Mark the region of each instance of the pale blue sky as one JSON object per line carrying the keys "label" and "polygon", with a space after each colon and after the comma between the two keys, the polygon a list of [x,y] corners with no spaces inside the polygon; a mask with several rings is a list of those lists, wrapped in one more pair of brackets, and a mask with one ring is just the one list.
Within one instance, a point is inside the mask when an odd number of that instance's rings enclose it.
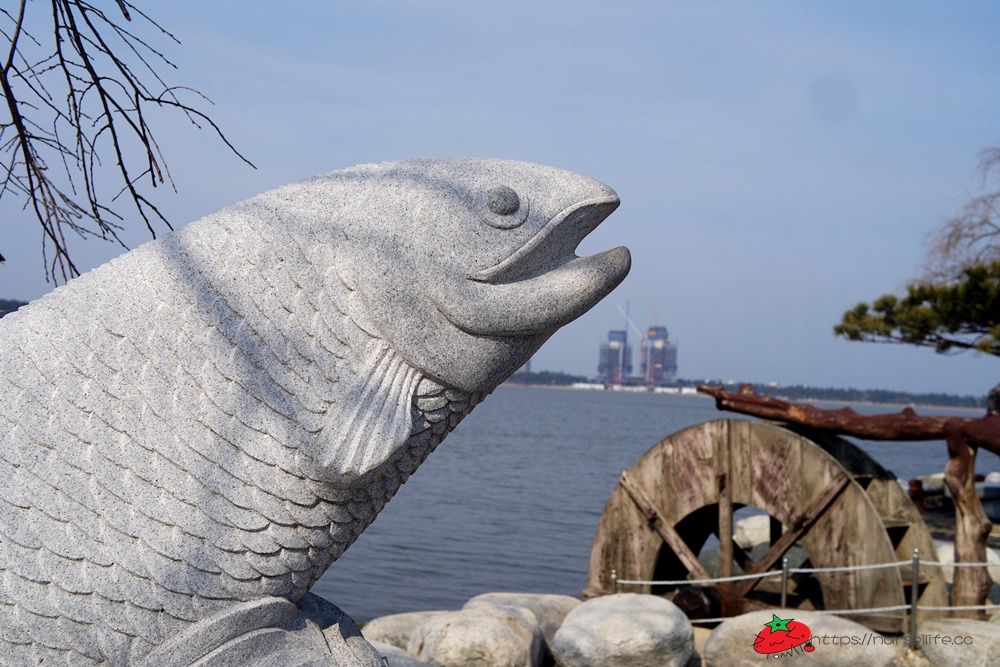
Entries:
{"label": "pale blue sky", "polygon": [[[844,309],[900,287],[919,273],[925,238],[980,185],[975,169],[978,150],[1000,142],[1000,4],[993,2],[817,2],[523,1],[211,2],[138,2],[183,41],[178,47],[156,39],[180,69],[167,74],[168,82],[193,86],[213,99],[212,115],[259,170],[245,167],[210,136],[165,116],[160,140],[180,192],[158,191],[156,199],[178,225],[274,187],[332,169],[388,159],[455,155],[515,158],[578,171],[610,184],[622,197],[622,206],[580,249],[585,254],[624,244],[633,251],[633,273],[604,303],[556,335],[537,355],[533,367],[594,375],[599,341],[623,322],[617,308],[628,302],[638,327],[654,324],[654,307],[678,344],[681,377],[983,394],[1000,379],[1000,359],[982,356],[941,357],[930,351],[841,341],[831,334]],[[39,232],[29,216],[7,202],[0,206],[3,222],[0,298],[36,299],[50,289],[42,275]],[[121,251],[93,241],[77,245],[80,264],[90,269]]]}

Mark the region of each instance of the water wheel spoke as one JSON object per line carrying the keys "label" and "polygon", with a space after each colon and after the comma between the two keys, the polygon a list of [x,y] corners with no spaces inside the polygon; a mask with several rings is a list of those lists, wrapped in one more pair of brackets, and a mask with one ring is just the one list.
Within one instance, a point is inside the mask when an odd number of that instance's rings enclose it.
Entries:
{"label": "water wheel spoke", "polygon": [[619,479],[621,485],[638,508],[646,517],[649,525],[656,531],[671,548],[689,572],[697,579],[709,579],[711,576],[672,525],[665,519],[642,488],[629,477],[627,472],[623,471]]}
{"label": "water wheel spoke", "polygon": [[719,577],[725,578],[733,575],[734,552],[733,531],[733,507],[730,490],[726,474],[721,474],[717,477],[719,492],[718,515],[718,528],[717,533],[720,544],[719,549]]}
{"label": "water wheel spoke", "polygon": [[747,567],[751,566],[753,563],[751,556],[746,550],[734,542],[733,549],[733,559],[738,566],[745,571]]}
{"label": "water wheel spoke", "polygon": [[[841,474],[832,478],[821,492],[814,496],[813,500],[809,505],[791,524],[786,532],[773,544],[765,555],[746,570],[747,574],[759,574],[770,569],[787,551],[811,526],[833,502],[850,481],[848,476]],[[745,595],[756,586],[760,579],[751,579],[740,583],[738,587],[741,595]]]}

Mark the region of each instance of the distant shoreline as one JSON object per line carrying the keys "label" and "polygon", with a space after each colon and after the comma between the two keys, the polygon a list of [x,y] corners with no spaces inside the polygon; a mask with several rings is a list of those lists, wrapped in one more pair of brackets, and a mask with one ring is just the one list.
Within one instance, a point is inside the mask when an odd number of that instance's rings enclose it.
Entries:
{"label": "distant shoreline", "polygon": [[[817,398],[798,398],[793,400],[788,397],[774,396],[783,400],[800,403],[852,406],[870,406],[905,409],[906,407],[948,411],[955,411],[975,413],[985,413],[985,407],[954,406],[925,403],[907,403],[864,401],[858,400],[837,400]],[[651,394],[672,397],[682,396],[687,397],[698,397],[710,400],[715,400],[710,396],[696,392],[695,393],[677,394],[665,392],[652,392],[641,390],[623,390],[599,389],[563,384],[539,384],[515,382],[507,380],[499,386],[527,387],[531,388],[582,391],[600,391],[624,395],[633,394],[647,395]],[[719,410],[724,414],[730,411]]]}

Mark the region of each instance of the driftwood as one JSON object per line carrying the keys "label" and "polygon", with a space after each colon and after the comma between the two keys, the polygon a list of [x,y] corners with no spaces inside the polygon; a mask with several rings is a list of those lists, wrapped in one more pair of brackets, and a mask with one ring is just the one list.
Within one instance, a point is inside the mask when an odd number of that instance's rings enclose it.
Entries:
{"label": "driftwood", "polygon": [[909,407],[896,414],[862,415],[848,407],[835,410],[820,409],[808,404],[793,403],[771,397],[756,395],[750,385],[742,385],[737,393],[728,392],[720,387],[699,386],[697,391],[715,397],[718,409],[752,415],[767,419],[797,424],[831,432],[841,435],[850,435],[864,439],[885,441],[898,440],[920,441],[927,440],[945,440],[945,426],[952,422],[971,422],[976,420],[968,418],[944,416],[921,416]]}
{"label": "driftwood", "polygon": [[[980,503],[974,484],[975,455],[979,447],[1000,456],[1000,416],[998,412],[996,390],[991,393],[987,415],[979,419],[948,416],[921,416],[908,407],[896,414],[862,415],[849,408],[827,410],[755,394],[749,385],[743,385],[736,394],[719,387],[699,386],[697,391],[715,397],[718,409],[751,415],[870,440],[946,440],[950,460],[945,469],[945,482],[951,493],[956,513],[956,533],[955,556],[957,562],[980,562],[984,567],[960,567],[955,569],[951,600],[953,606],[971,606],[984,604],[992,583],[986,568],[986,541],[992,527]],[[955,617],[978,618],[982,615],[977,611],[955,612]]]}

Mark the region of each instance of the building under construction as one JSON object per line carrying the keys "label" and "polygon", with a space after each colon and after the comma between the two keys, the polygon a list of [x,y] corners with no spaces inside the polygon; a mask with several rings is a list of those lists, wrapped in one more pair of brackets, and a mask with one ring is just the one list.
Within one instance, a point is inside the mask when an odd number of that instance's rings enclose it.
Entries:
{"label": "building under construction", "polygon": [[601,344],[598,371],[599,378],[607,385],[618,385],[623,384],[625,379],[632,375],[632,349],[628,342],[627,335],[627,330],[613,330],[608,332],[607,341]]}
{"label": "building under construction", "polygon": [[671,342],[666,327],[657,325],[649,327],[639,342],[640,361],[639,366],[639,374],[633,375],[632,352],[633,348],[628,339],[627,330],[613,330],[608,333],[607,341],[602,343],[600,347],[598,370],[599,378],[606,386],[644,386],[651,388],[675,384],[677,373],[677,345]]}

